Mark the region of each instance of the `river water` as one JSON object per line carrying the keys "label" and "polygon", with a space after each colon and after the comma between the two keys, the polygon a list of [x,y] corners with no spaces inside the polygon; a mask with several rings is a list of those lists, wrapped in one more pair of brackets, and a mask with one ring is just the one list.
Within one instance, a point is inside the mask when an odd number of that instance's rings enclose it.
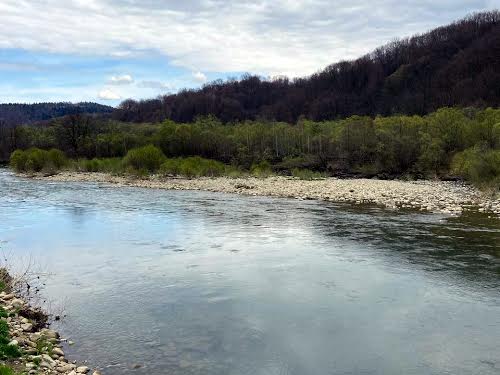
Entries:
{"label": "river water", "polygon": [[263,374],[318,375],[339,374],[500,374],[500,220],[477,214],[457,218],[413,212],[396,212],[373,206],[354,206],[312,201],[241,196],[202,192],[123,188],[91,183],[53,183],[20,179],[0,169],[0,246],[11,262],[33,261],[50,276],[42,293],[49,309],[64,308],[65,318],[55,327],[76,344],[64,348],[69,357],[103,368],[105,374]]}

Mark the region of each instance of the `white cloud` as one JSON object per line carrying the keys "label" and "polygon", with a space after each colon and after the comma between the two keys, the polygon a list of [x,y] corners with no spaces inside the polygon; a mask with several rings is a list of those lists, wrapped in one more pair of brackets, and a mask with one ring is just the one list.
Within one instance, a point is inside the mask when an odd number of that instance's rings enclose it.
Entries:
{"label": "white cloud", "polygon": [[133,83],[134,80],[133,79],[131,75],[125,74],[126,75],[113,76],[109,79],[108,83],[112,85],[127,85]]}
{"label": "white cloud", "polygon": [[113,91],[109,89],[102,89],[98,94],[98,98],[104,100],[117,100],[121,99],[121,96]]}
{"label": "white cloud", "polygon": [[174,90],[174,86],[170,84],[158,81],[149,80],[145,80],[138,83],[137,86],[141,88],[148,88],[164,90]]}
{"label": "white cloud", "polygon": [[0,4],[0,48],[12,48],[59,53],[127,58],[138,52],[150,51],[166,56],[172,64],[197,72],[202,61],[204,72],[251,72],[270,76],[284,74],[291,76],[310,74],[337,60],[357,57],[394,38],[424,31],[463,16],[467,13],[491,8],[497,0],[444,0],[440,1],[418,0],[382,0],[368,2],[364,0],[261,0],[257,2],[250,0],[188,0],[181,2],[174,0],[71,0],[34,0],[30,1],[2,0]]}
{"label": "white cloud", "polygon": [[205,83],[207,80],[207,78],[205,74],[199,71],[194,73],[193,72],[193,77],[196,82],[201,83]]}

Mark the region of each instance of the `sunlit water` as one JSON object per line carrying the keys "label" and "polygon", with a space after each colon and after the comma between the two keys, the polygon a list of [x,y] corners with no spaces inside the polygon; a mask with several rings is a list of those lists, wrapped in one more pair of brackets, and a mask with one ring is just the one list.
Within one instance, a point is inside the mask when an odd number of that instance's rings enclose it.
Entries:
{"label": "sunlit water", "polygon": [[477,215],[457,218],[411,212],[395,212],[371,206],[357,207],[320,202],[227,195],[216,193],[123,188],[87,183],[51,183],[19,179],[4,170],[0,172],[0,247],[12,257],[34,259],[52,274],[43,293],[54,305],[63,304],[67,317],[56,328],[77,344],[64,349],[71,358],[104,368],[104,374],[294,374],[500,374],[500,220]]}

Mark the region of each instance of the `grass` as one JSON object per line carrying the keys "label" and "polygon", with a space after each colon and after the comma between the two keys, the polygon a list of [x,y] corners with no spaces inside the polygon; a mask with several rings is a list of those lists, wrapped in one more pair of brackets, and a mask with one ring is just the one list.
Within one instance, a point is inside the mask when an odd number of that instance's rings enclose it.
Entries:
{"label": "grass", "polygon": [[197,157],[190,157],[186,158],[178,158],[166,159],[160,167],[160,173],[165,176],[181,176],[189,178],[198,177],[214,177],[238,173],[237,169],[214,160]]}
{"label": "grass", "polygon": [[51,355],[53,350],[54,346],[47,338],[42,336],[36,342],[36,349],[39,355],[40,354],[46,353],[50,355]]}
{"label": "grass", "polygon": [[0,365],[0,375],[17,375],[17,374],[11,367],[4,365]]}
{"label": "grass", "polygon": [[124,170],[121,158],[94,158],[92,159],[81,159],[75,160],[70,163],[70,168],[77,171],[84,172],[102,172],[114,174],[118,174],[123,173]]}
{"label": "grass", "polygon": [[292,176],[301,180],[316,180],[324,178],[324,175],[318,172],[312,171],[308,169],[300,169],[296,168],[292,170]]}
{"label": "grass", "polygon": [[9,332],[9,328],[7,322],[0,320],[0,358],[3,359],[16,358],[21,356],[21,353],[17,345],[9,345],[10,339]]}

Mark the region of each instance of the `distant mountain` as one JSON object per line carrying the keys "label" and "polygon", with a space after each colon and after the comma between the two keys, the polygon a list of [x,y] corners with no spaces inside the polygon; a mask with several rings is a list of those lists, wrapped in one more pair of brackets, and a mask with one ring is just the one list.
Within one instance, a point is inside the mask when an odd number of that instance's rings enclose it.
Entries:
{"label": "distant mountain", "polygon": [[307,78],[268,80],[248,75],[237,81],[213,82],[198,90],[188,90],[154,99],[140,101],[128,100],[122,103],[114,113],[115,119],[134,122],[153,122],[169,119],[180,122],[189,122],[201,115],[214,115],[225,122],[260,118],[294,123],[301,116],[316,120],[334,119],[355,114],[363,115],[416,114],[425,114],[445,106],[500,106],[500,12],[492,11],[472,15],[446,26],[441,27],[424,34],[392,42],[356,60],[338,62]]}
{"label": "distant mountain", "polygon": [[0,104],[0,124],[10,126],[24,124],[29,124],[49,120],[54,118],[77,113],[100,114],[111,113],[115,108],[95,103],[89,102],[75,103],[60,102],[57,103],[16,104],[14,103]]}

